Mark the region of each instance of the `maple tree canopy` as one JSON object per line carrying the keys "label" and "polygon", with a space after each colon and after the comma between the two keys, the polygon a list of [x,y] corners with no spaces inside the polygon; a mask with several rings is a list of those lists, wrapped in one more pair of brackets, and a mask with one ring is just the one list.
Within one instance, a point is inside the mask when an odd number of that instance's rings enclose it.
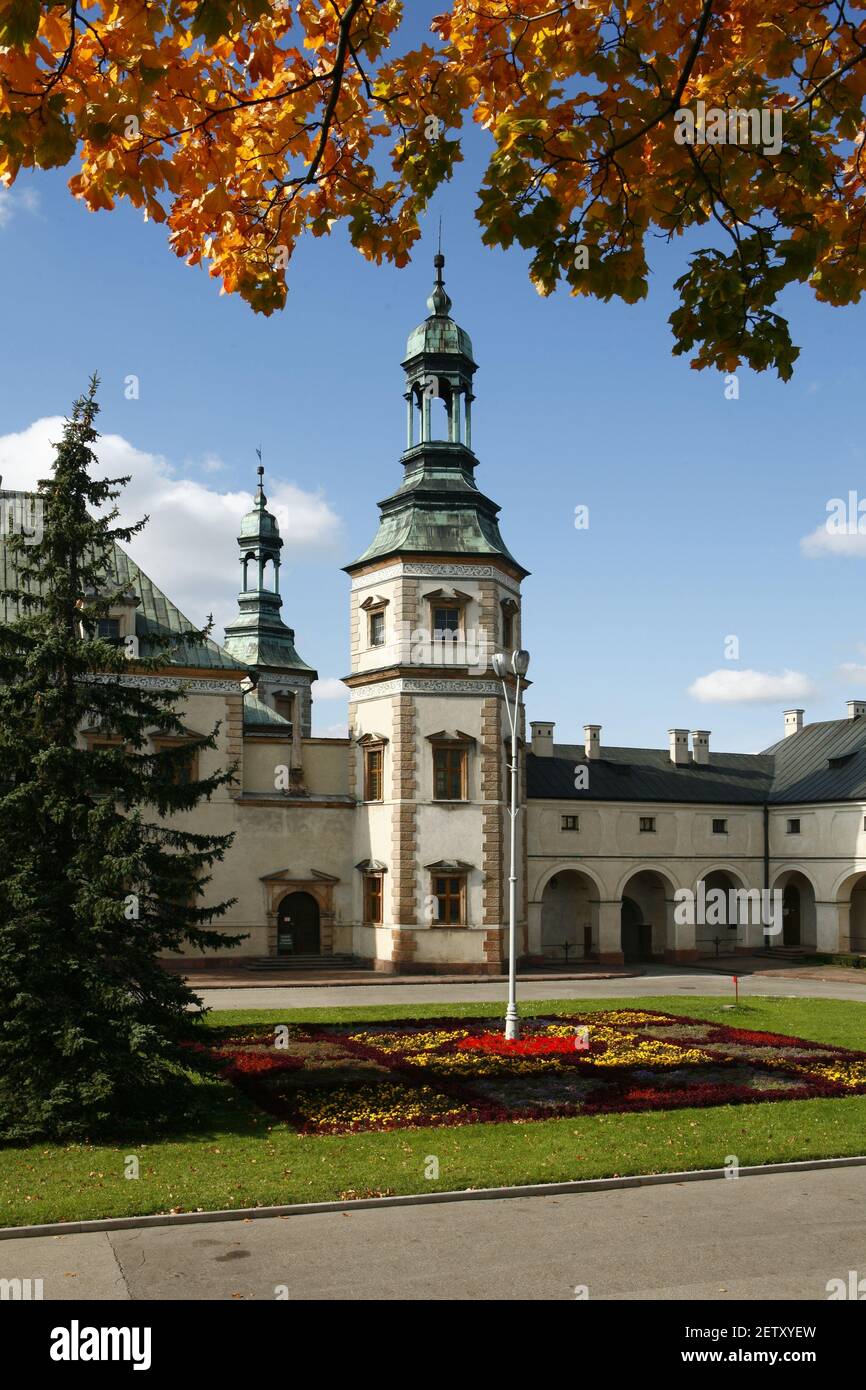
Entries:
{"label": "maple tree canopy", "polygon": [[647,294],[647,239],[708,225],[696,248],[691,236],[671,320],[675,353],[693,353],[692,364],[733,370],[740,361],[790,377],[798,351],[775,305],[786,284],[807,281],[820,301],[843,305],[858,300],[866,279],[863,168],[866,17],[843,0],[824,5],[813,0],[565,0],[455,0],[432,24],[430,43],[397,53],[403,5],[396,0],[155,0],[151,3],[41,3],[37,0],[0,0],[0,179],[11,184],[21,168],[62,166],[81,158],[69,187],[92,209],[109,209],[123,197],[169,228],[171,247],[266,315],[285,303],[287,267],[301,234],[323,235],[342,220],[363,256],[404,265],[419,234],[418,217],[461,157],[459,130],[469,115],[489,132],[492,147],[476,211],[485,244],[528,248],[532,282],[545,296],[564,283],[572,293],[636,301]]}

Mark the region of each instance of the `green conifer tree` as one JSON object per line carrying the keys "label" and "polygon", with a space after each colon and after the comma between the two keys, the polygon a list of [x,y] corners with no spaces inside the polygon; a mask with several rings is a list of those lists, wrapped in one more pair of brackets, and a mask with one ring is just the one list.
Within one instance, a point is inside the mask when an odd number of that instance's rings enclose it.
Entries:
{"label": "green conifer tree", "polygon": [[[232,836],[194,833],[176,822],[233,777],[232,767],[198,778],[197,755],[215,747],[219,725],[208,736],[190,737],[179,716],[184,692],[136,682],[136,677],[165,665],[167,655],[143,659],[100,633],[100,623],[122,597],[113,560],[115,542],[126,543],[147,523],[118,527],[115,501],[127,477],[101,481],[93,473],[98,381],[94,378],[65,425],[50,479],[40,481],[35,501],[36,534],[19,525],[7,544],[7,572],[0,591],[0,1135],[6,1139],[85,1138],[108,1132],[144,1132],[184,1111],[192,1093],[189,1040],[201,1003],[181,978],[160,966],[160,952],[189,944],[199,952],[239,942],[209,927],[231,904],[205,904],[210,867],[224,856]],[[154,733],[178,740],[154,751]],[[184,636],[184,645],[205,640],[206,631]]]}

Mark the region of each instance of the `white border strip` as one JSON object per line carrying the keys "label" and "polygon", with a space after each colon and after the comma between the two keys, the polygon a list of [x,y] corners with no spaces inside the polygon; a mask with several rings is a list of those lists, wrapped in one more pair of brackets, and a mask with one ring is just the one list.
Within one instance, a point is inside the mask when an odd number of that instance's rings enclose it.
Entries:
{"label": "white border strip", "polygon": [[[677,1172],[492,1188],[447,1191],[355,1200],[196,1212],[171,1213],[16,1227],[0,1227],[0,1240],[7,1239],[94,1233],[128,1229],[321,1214],[464,1201],[490,1200],[568,1194],[589,1194],[594,1192],[684,1182],[724,1179],[729,1176],[729,1168],[716,1168]],[[866,1165],[866,1155],[739,1167],[739,1177],[796,1172]]]}

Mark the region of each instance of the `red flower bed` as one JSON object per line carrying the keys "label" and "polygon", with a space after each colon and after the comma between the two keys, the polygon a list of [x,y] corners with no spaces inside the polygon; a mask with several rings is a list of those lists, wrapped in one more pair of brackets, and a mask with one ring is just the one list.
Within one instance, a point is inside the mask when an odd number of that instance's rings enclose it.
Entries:
{"label": "red flower bed", "polygon": [[515,1040],[506,1040],[502,1034],[484,1033],[478,1036],[469,1036],[457,1044],[457,1050],[474,1050],[501,1055],[537,1055],[567,1053],[574,1053],[576,1049],[574,1037],[528,1037]]}
{"label": "red flower bed", "polygon": [[[566,1025],[568,1033],[527,1032],[510,1042],[485,1019],[435,1019],[376,1024],[310,1024],[293,1030],[293,1056],[275,1048],[272,1029],[254,1028],[221,1037],[210,1050],[222,1073],[264,1109],[306,1135],[483,1122],[523,1122],[577,1114],[590,1115],[866,1095],[866,1081],[859,1068],[866,1054],[768,1032],[734,1028],[702,1020],[626,1008],[601,1013],[537,1019],[535,1025]],[[589,1033],[591,1052],[577,1047],[577,1026]],[[658,1029],[664,1029],[663,1057],[658,1051]],[[844,1075],[848,1063],[856,1064],[854,1075]],[[836,1063],[837,1075],[823,1063]]]}

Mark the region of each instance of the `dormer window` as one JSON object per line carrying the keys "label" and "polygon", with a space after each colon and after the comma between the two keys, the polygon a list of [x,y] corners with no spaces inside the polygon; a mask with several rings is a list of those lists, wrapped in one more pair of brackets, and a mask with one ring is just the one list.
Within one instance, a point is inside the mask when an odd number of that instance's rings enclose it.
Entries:
{"label": "dormer window", "polygon": [[119,618],[110,617],[98,619],[96,627],[96,636],[101,640],[110,642],[116,645],[120,643],[121,639],[121,626]]}

